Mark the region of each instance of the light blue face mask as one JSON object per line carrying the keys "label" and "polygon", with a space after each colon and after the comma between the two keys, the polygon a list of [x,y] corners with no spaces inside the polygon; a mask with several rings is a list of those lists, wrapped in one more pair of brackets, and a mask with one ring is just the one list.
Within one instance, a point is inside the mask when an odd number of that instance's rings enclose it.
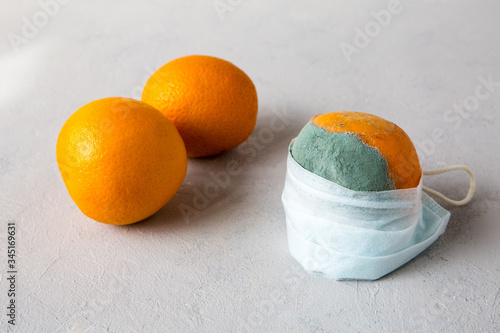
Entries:
{"label": "light blue face mask", "polygon": [[288,152],[287,173],[282,199],[286,216],[289,250],[291,254],[306,270],[328,276],[338,280],[376,280],[402,266],[427,248],[443,233],[451,215],[426,194],[423,190],[433,194],[452,204],[462,205],[471,200],[475,187],[474,175],[467,166],[452,166],[442,169],[424,172],[426,176],[456,170],[466,170],[471,178],[471,185],[467,197],[459,202],[447,198],[440,193],[422,186],[422,178],[417,188],[376,192],[361,192],[348,189],[312,173],[300,166]]}

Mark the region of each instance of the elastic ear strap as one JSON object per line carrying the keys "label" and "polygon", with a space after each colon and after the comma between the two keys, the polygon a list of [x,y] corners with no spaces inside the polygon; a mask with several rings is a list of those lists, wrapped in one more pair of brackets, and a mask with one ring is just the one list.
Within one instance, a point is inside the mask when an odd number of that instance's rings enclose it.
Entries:
{"label": "elastic ear strap", "polygon": [[467,204],[471,200],[473,196],[475,191],[476,183],[474,174],[470,168],[464,165],[453,165],[446,167],[442,168],[433,170],[423,171],[424,176],[441,174],[444,173],[457,170],[464,170],[469,174],[470,178],[470,186],[467,194],[465,198],[461,200],[454,200],[447,197],[441,193],[437,191],[424,186],[422,189],[427,192],[445,201],[450,204],[458,206]]}

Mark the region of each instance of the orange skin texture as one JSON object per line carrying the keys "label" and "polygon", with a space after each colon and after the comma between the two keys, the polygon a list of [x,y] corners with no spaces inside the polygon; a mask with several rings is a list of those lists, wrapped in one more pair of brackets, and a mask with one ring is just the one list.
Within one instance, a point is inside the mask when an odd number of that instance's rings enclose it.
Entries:
{"label": "orange skin texture", "polygon": [[158,109],[176,126],[184,141],[188,157],[201,157],[215,155],[234,148],[246,140],[252,132],[255,126],[258,108],[258,101],[255,87],[249,77],[241,70],[230,62],[214,57],[208,56],[194,55],[176,59],[168,63],[156,71],[148,80],[143,91],[142,100]]}
{"label": "orange skin texture", "polygon": [[85,215],[99,222],[118,225],[130,224],[144,219],[152,215],[164,206],[175,194],[183,182],[187,168],[187,156],[183,142],[175,126],[157,110],[142,102],[126,98],[112,98],[101,99],[87,104],[71,115],[62,128],[57,141],[57,160],[60,171],[70,196]]}
{"label": "orange skin texture", "polygon": [[417,153],[415,148],[409,136],[399,127],[396,124],[374,115],[360,112],[342,111],[318,115],[312,118],[311,122],[318,127],[322,128],[331,133],[356,133],[364,143],[378,150],[382,157],[386,159],[389,171],[389,175],[397,189],[413,188],[418,186],[422,173]]}

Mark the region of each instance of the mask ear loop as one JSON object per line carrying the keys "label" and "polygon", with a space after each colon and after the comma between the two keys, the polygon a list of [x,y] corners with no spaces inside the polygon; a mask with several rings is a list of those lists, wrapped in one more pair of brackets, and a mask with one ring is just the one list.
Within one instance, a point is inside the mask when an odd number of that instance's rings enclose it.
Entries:
{"label": "mask ear loop", "polygon": [[461,200],[454,200],[447,197],[441,193],[437,191],[424,186],[422,189],[428,193],[433,195],[441,199],[450,204],[457,206],[465,205],[471,200],[473,196],[475,191],[476,183],[474,174],[470,168],[464,165],[453,165],[446,167],[442,168],[433,170],[423,171],[423,175],[426,176],[435,175],[457,170],[462,170],[466,171],[469,175],[470,179],[470,186],[467,194],[465,198]]}

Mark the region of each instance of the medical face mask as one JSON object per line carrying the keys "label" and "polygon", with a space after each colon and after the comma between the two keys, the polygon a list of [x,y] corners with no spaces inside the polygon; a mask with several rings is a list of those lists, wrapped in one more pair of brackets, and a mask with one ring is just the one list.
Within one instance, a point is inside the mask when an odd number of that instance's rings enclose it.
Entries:
{"label": "medical face mask", "polygon": [[473,172],[466,166],[454,166],[432,171],[424,171],[423,175],[431,175],[456,170],[466,170],[472,179],[467,197],[460,201],[450,200],[440,193],[422,186],[422,176],[419,184],[416,188],[375,192],[353,191],[310,172],[297,163],[289,152],[287,162],[286,181],[282,197],[286,218],[289,250],[292,256],[308,271],[325,275],[338,280],[376,280],[402,266],[427,248],[444,232],[451,214],[428,196],[424,190],[452,204],[461,205],[471,200],[475,187],[475,182]]}

